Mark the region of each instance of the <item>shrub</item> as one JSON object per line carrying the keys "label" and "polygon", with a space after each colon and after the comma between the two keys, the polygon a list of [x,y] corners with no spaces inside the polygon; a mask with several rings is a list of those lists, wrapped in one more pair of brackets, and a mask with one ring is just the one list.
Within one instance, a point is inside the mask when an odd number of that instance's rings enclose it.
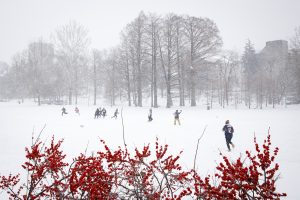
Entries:
{"label": "shrub", "polygon": [[28,173],[28,178],[25,183],[21,183],[18,175],[0,176],[0,188],[8,193],[11,199],[43,199],[47,198],[56,199],[145,199],[153,200],[158,199],[180,199],[187,197],[194,199],[279,199],[287,194],[277,192],[275,185],[279,165],[274,161],[279,149],[271,150],[271,141],[269,133],[261,148],[254,137],[254,142],[256,149],[255,156],[246,150],[246,159],[239,158],[235,161],[231,161],[223,155],[223,162],[219,163],[213,182],[211,175],[203,178],[194,170],[183,170],[178,161],[182,152],[175,156],[168,153],[168,144],[160,145],[157,138],[155,144],[155,154],[151,153],[150,144],[146,145],[140,150],[136,148],[132,156],[129,152],[127,147],[119,147],[114,151],[109,148],[104,141],[100,141],[103,148],[94,155],[88,156],[82,154],[75,158],[70,165],[64,161],[66,156],[61,149],[62,139],[56,143],[53,136],[49,147],[39,141],[35,142],[30,148],[26,148],[26,156],[27,160],[22,166]]}

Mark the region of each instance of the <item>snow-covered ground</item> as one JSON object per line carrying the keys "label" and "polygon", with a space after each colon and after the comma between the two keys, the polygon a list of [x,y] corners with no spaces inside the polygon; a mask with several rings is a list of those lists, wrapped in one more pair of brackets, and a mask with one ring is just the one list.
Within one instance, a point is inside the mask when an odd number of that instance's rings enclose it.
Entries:
{"label": "snow-covered ground", "polygon": [[[268,128],[270,126],[273,145],[281,148],[277,160],[280,164],[281,177],[277,184],[280,192],[287,192],[289,199],[299,199],[298,185],[300,178],[300,143],[300,106],[291,106],[287,108],[268,108],[263,110],[247,109],[220,109],[206,110],[202,107],[193,108],[189,107],[167,109],[163,108],[153,109],[153,121],[148,123],[147,118],[149,107],[140,108],[132,107],[124,107],[123,112],[125,127],[125,135],[126,143],[132,148],[136,146],[140,147],[149,143],[154,144],[156,136],[163,144],[168,143],[170,147],[170,151],[176,154],[183,150],[181,161],[184,167],[192,169],[197,141],[201,135],[204,128],[207,124],[206,132],[200,141],[197,159],[197,169],[203,175],[212,174],[216,165],[221,159],[219,149],[233,159],[244,153],[246,149],[254,150],[253,137],[255,132],[260,145],[266,137]],[[6,175],[10,173],[24,173],[23,169],[20,167],[25,158],[24,146],[30,146],[32,134],[36,137],[45,124],[46,126],[42,134],[42,139],[49,141],[52,135],[57,139],[64,138],[63,149],[70,159],[86,149],[89,154],[97,150],[99,146],[99,138],[104,139],[110,147],[123,146],[121,117],[115,120],[111,118],[116,107],[107,107],[109,117],[102,119],[94,119],[95,106],[79,105],[81,116],[75,115],[74,106],[65,106],[69,115],[61,116],[61,106],[43,105],[39,107],[32,103],[17,104],[16,102],[0,103],[0,175]],[[235,129],[233,142],[237,147],[231,152],[227,152],[224,135],[221,130],[227,118]],[[181,126],[173,126],[173,114],[176,109],[182,109],[181,120]]]}

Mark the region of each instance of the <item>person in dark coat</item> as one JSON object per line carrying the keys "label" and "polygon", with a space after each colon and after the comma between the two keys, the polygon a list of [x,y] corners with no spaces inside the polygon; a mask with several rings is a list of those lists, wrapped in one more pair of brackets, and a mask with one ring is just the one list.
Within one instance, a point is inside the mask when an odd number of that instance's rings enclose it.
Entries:
{"label": "person in dark coat", "polygon": [[65,114],[69,114],[66,112],[66,108],[63,107],[62,110],[62,116]]}
{"label": "person in dark coat", "polygon": [[153,120],[152,115],[152,109],[150,107],[149,111],[148,120],[149,122]]}
{"label": "person in dark coat", "polygon": [[119,108],[117,108],[114,113],[114,115],[110,118],[114,118],[117,119],[117,115],[119,114],[118,109]]}
{"label": "person in dark coat", "polygon": [[101,111],[103,118],[105,118],[107,112],[105,108],[104,107]]}
{"label": "person in dark coat", "polygon": [[182,110],[178,111],[177,109],[174,114],[174,124],[175,126],[177,121],[179,125],[181,125],[180,122],[179,115],[181,114]]}
{"label": "person in dark coat", "polygon": [[99,108],[97,108],[94,115],[94,119],[98,118],[100,114],[100,112]]}
{"label": "person in dark coat", "polygon": [[226,120],[225,124],[223,128],[223,130],[225,134],[226,143],[228,148],[228,151],[231,151],[230,145],[231,145],[233,149],[235,146],[231,141],[233,136],[234,130],[234,128],[230,125],[229,120]]}
{"label": "person in dark coat", "polygon": [[102,108],[100,107],[98,108],[99,112],[99,116],[101,119],[102,113]]}

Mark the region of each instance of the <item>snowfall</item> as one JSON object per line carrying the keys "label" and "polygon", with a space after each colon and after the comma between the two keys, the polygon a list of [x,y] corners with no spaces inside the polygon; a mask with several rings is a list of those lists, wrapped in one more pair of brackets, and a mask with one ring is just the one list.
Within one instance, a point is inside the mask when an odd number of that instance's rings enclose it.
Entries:
{"label": "snowfall", "polygon": [[[24,179],[26,173],[21,166],[25,159],[25,147],[29,147],[32,142],[32,136],[36,137],[41,133],[41,140],[49,142],[54,134],[56,140],[64,139],[62,147],[68,158],[73,158],[85,151],[89,154],[97,151],[100,147],[99,139],[104,139],[110,147],[123,146],[122,121],[120,116],[116,119],[111,118],[115,109],[123,107],[123,112],[125,140],[128,146],[133,149],[151,143],[153,151],[155,141],[157,136],[161,144],[168,144],[170,152],[177,155],[181,150],[183,151],[180,162],[184,168],[189,169],[193,168],[195,154],[198,140],[201,136],[205,127],[207,127],[200,141],[196,162],[196,168],[203,176],[213,174],[218,163],[222,160],[219,151],[228,156],[233,160],[240,156],[245,156],[245,151],[250,150],[254,153],[254,146],[253,139],[255,134],[260,145],[267,136],[269,126],[273,148],[279,147],[279,154],[276,160],[280,165],[280,177],[277,182],[278,192],[286,192],[289,196],[285,199],[300,199],[300,195],[298,191],[300,176],[300,105],[281,106],[274,109],[270,107],[262,109],[248,109],[242,106],[238,108],[216,108],[207,110],[206,106],[188,107],[174,107],[168,109],[162,106],[153,110],[153,122],[148,122],[147,117],[150,107],[131,107],[119,105],[114,107],[106,106],[109,115],[104,119],[94,119],[94,112],[97,107],[104,107],[100,104],[96,106],[85,103],[79,104],[80,116],[73,111],[75,107],[66,105],[67,115],[61,116],[61,105],[45,105],[39,106],[28,100],[21,104],[16,101],[0,102],[0,175],[16,174],[20,173]],[[221,129],[228,118],[235,130],[232,140],[236,147],[231,152],[227,151],[224,134]],[[180,116],[181,125],[174,125],[173,114],[176,109],[183,111]],[[0,199],[7,199],[5,192],[0,190]]]}

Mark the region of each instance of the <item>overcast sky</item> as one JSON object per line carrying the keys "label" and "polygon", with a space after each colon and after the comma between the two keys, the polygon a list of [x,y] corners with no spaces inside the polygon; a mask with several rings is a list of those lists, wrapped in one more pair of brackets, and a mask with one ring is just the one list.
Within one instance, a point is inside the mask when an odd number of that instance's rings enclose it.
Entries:
{"label": "overcast sky", "polygon": [[224,48],[242,51],[245,43],[248,38],[254,43],[256,49],[259,50],[263,48],[267,40],[272,40],[283,39],[288,40],[294,33],[295,27],[300,26],[300,0],[147,0],[42,0],[0,0],[0,61],[4,61],[10,63],[13,55],[18,52],[26,48],[28,44],[42,37],[44,40],[48,40],[53,32],[60,26],[67,24],[70,20],[74,20],[88,29],[92,41],[91,47],[99,49],[109,48],[119,43],[119,34],[126,24],[132,21],[142,9],[145,13],[154,12],[161,15],[172,12],[178,14],[186,14],[199,17],[207,17],[215,21],[220,31],[224,44]]}

